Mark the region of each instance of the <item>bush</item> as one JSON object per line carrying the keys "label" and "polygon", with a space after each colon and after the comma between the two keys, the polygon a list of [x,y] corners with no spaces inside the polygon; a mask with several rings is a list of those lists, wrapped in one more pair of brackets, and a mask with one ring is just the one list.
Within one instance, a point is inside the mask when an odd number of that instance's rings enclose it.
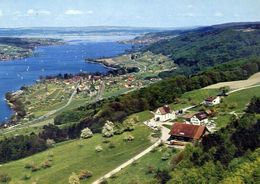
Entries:
{"label": "bush", "polygon": [[104,137],[112,137],[114,134],[114,125],[111,121],[107,121],[103,127],[102,129],[102,133]]}
{"label": "bush", "polygon": [[151,174],[155,173],[156,169],[152,166],[148,166],[146,172],[146,174]]}
{"label": "bush", "polygon": [[33,172],[35,172],[41,169],[40,167],[36,165],[32,165],[31,170]]}
{"label": "bush", "polygon": [[82,170],[82,172],[81,170],[78,176],[80,180],[86,179],[92,177],[93,175],[91,171],[86,170]]}
{"label": "bush", "polygon": [[88,128],[86,128],[82,130],[81,133],[80,137],[84,139],[86,139],[92,137],[93,135],[92,131]]}
{"label": "bush", "polygon": [[46,168],[50,168],[52,166],[52,162],[49,160],[44,161],[41,165],[41,168],[46,169]]}
{"label": "bush", "polygon": [[168,160],[170,157],[171,156],[170,153],[166,152],[165,152],[161,158],[163,160]]}
{"label": "bush", "polygon": [[29,163],[26,163],[24,167],[24,168],[28,169],[32,169],[30,168],[34,167],[35,163],[33,162]]}
{"label": "bush", "polygon": [[126,135],[128,136],[125,136],[123,140],[129,142],[134,140],[134,136],[130,135]]}
{"label": "bush", "polygon": [[99,152],[103,151],[103,149],[99,144],[98,146],[96,146],[95,150],[97,151],[95,152]]}
{"label": "bush", "polygon": [[111,144],[110,142],[108,148],[112,149],[115,148],[115,144],[111,142]]}
{"label": "bush", "polygon": [[24,174],[23,178],[22,176],[22,180],[27,180],[31,179],[31,176],[28,172],[27,174]]}
{"label": "bush", "polygon": [[49,147],[49,148],[54,146],[55,142],[53,139],[47,139],[46,142],[47,147]]}
{"label": "bush", "polygon": [[77,175],[74,173],[73,172],[69,178],[69,184],[80,184],[80,180],[78,176],[79,175]]}
{"label": "bush", "polygon": [[106,144],[111,142],[110,141],[109,139],[104,139],[102,142]]}
{"label": "bush", "polygon": [[9,176],[5,173],[0,173],[0,183],[9,183],[11,181],[11,177]]}

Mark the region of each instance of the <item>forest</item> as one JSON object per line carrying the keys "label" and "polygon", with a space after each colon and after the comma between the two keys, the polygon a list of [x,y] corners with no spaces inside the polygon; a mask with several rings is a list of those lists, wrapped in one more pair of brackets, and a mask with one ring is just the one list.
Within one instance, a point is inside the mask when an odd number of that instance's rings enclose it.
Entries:
{"label": "forest", "polygon": [[[178,36],[168,40],[164,40],[150,45],[144,48],[144,51],[151,51],[157,54],[161,53],[162,54],[170,57],[175,63],[179,65],[179,70],[173,72],[172,75],[178,73],[188,74],[192,74],[210,67],[236,59],[244,58],[254,56],[259,56],[260,50],[260,24],[253,24],[239,25],[233,26],[231,25],[226,27],[218,26],[206,27],[184,32]],[[172,74],[168,72],[164,72],[161,76],[167,76]]]}

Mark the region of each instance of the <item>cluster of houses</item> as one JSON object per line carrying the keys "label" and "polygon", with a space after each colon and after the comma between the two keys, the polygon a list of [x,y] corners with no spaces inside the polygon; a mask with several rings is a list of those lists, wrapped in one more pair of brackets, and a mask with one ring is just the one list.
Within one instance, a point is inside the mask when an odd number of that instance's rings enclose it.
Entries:
{"label": "cluster of houses", "polygon": [[[192,142],[190,141],[200,140],[204,135],[209,133],[210,132],[215,128],[215,124],[210,118],[214,116],[214,112],[210,110],[201,111],[196,113],[188,114],[179,114],[179,113],[172,110],[171,110],[170,106],[166,105],[164,106],[159,108],[154,112],[154,117],[152,121],[150,120],[147,124],[152,127],[156,127],[160,121],[161,122],[173,122],[172,125],[171,130],[169,134],[170,134],[169,140],[185,141]],[[204,100],[203,104],[206,106],[210,107],[218,104],[221,102],[221,98],[218,96],[214,97],[208,97],[208,98]],[[183,118],[183,122],[174,122],[173,121],[177,119],[177,117]]]}

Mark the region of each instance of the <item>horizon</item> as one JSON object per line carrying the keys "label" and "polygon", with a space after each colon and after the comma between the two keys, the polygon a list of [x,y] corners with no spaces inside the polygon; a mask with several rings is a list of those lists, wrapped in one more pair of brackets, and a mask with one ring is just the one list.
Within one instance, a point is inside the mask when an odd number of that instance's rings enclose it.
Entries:
{"label": "horizon", "polygon": [[124,26],[110,25],[106,25],[88,26],[49,26],[23,27],[0,27],[0,31],[2,29],[32,29],[49,28],[103,28],[101,27],[110,28],[122,28],[139,29],[155,29],[170,30],[187,29],[197,28],[202,27],[207,27],[220,25],[231,24],[241,24],[239,23],[245,24],[249,23],[249,24],[253,23],[260,24],[260,21],[239,21],[235,22],[225,22],[216,24],[200,25],[187,26],[181,27],[183,26],[177,27],[151,27],[133,26]]}
{"label": "horizon", "polygon": [[164,28],[194,27],[221,24],[229,22],[255,22],[260,20],[260,12],[257,10],[260,5],[260,1],[248,0],[250,1],[237,0],[239,1],[231,0],[227,1],[223,0],[218,1],[214,0],[209,2],[204,0],[200,0],[195,2],[191,0],[165,0],[162,4],[157,0],[152,0],[148,3],[144,0],[130,0],[126,2],[122,2],[117,0],[109,0],[105,1],[97,0],[83,1],[85,0],[47,0],[43,1],[23,0],[2,0],[0,11],[0,27],[3,28],[59,27],[119,27]]}

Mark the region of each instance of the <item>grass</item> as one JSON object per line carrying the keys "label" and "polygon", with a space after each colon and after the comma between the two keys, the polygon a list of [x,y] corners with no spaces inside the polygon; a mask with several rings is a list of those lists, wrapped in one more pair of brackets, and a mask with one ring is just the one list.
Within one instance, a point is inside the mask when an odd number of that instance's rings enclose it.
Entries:
{"label": "grass", "polygon": [[129,116],[128,119],[134,118],[138,118],[136,119],[140,122],[143,122],[149,120],[155,116],[149,111],[141,111],[143,112],[136,113]]}
{"label": "grass", "polygon": [[[150,133],[149,129],[143,125],[139,125],[134,131],[125,133],[121,135],[115,136],[109,139],[109,141],[113,142],[116,148],[109,148],[109,143],[103,143],[104,138],[99,134],[96,135],[90,139],[69,141],[58,144],[53,148],[41,153],[16,161],[5,164],[0,167],[0,173],[3,172],[9,175],[14,183],[31,183],[35,181],[38,183],[62,183],[60,184],[68,183],[68,178],[72,172],[78,173],[82,170],[90,170],[94,175],[90,178],[81,182],[82,183],[90,183],[126,161],[146,148],[151,145],[151,143],[148,137]],[[34,172],[24,168],[26,164],[34,162],[37,165],[45,161],[49,158],[50,153],[53,154],[53,163],[52,167]],[[135,137],[134,141],[130,142],[124,142],[123,139],[128,133]],[[97,145],[101,145],[103,147],[103,151],[98,153],[94,150]],[[22,180],[22,178],[25,174],[29,174],[31,178],[27,180]]]}
{"label": "grass", "polygon": [[196,90],[184,93],[178,100],[176,103],[174,103],[170,104],[170,107],[175,110],[178,110],[189,106],[196,105],[200,103],[206,98],[210,96],[215,96],[217,95],[219,91],[215,89],[198,89],[200,90]]}
{"label": "grass", "polygon": [[[108,183],[111,184],[117,184],[122,183],[127,184],[138,183],[160,183],[154,177],[154,175],[157,169],[161,169],[161,170],[170,168],[170,163],[171,159],[166,160],[162,160],[163,155],[167,152],[173,155],[175,154],[171,148],[156,148],[158,149],[154,152],[149,153],[136,162],[136,164],[133,164],[127,167],[116,175],[116,176],[117,177],[108,179]],[[154,172],[150,173],[147,172],[152,170],[154,170]]]}

